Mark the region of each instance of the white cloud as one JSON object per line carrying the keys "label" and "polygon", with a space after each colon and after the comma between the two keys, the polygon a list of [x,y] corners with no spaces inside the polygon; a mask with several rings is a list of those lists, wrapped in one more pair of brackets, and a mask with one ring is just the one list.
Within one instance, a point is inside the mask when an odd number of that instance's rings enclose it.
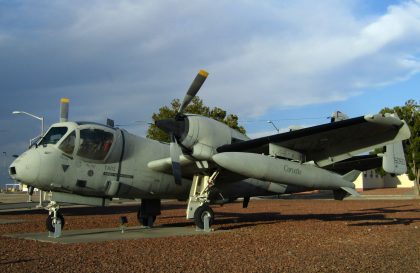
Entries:
{"label": "white cloud", "polygon": [[[212,65],[212,69],[223,75],[220,80],[215,79],[215,93],[238,106],[237,110],[249,114],[260,115],[270,108],[301,105],[344,100],[361,92],[363,88],[393,83],[409,77],[420,71],[420,61],[414,57],[420,50],[420,2],[408,2],[401,5],[389,7],[387,13],[383,15],[366,22],[348,14],[343,19],[342,12],[336,13],[332,10],[343,8],[338,5],[319,11],[325,15],[322,25],[323,29],[317,33],[317,19],[312,8],[302,9],[303,6],[297,6],[295,10],[286,10],[290,15],[285,22],[283,17],[280,24],[287,29],[293,28],[296,33],[293,37],[287,37],[280,31],[248,41],[241,52],[229,60],[223,60]],[[343,27],[343,21],[348,21],[350,27],[337,28],[336,21]]]}
{"label": "white cloud", "polygon": [[[241,1],[237,2],[221,1],[98,1],[61,2],[41,1],[25,1],[4,7],[0,14],[0,89],[10,91],[1,103],[1,109],[13,108],[26,109],[39,104],[37,111],[50,110],[50,101],[64,95],[72,100],[71,117],[101,120],[107,116],[116,118],[118,122],[150,119],[151,113],[174,98],[183,96],[198,69],[206,69],[211,73],[200,94],[210,106],[219,106],[244,118],[263,114],[270,109],[291,107],[344,100],[362,93],[372,87],[391,84],[408,79],[420,71],[420,1],[407,1],[389,7],[381,14],[358,14],[358,5],[365,1]],[[22,102],[21,97],[32,98]]]}

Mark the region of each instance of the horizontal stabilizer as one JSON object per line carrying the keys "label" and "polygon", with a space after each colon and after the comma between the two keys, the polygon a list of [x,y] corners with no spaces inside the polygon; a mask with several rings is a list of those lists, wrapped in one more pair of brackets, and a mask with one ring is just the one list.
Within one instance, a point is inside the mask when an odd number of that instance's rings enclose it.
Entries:
{"label": "horizontal stabilizer", "polygon": [[341,189],[342,189],[351,195],[355,197],[359,197],[361,196],[355,189],[347,187],[341,187]]}
{"label": "horizontal stabilizer", "polygon": [[347,181],[352,182],[357,179],[357,178],[360,174],[362,172],[357,170],[353,170],[351,171],[346,174],[342,176],[343,179]]}
{"label": "horizontal stabilizer", "polygon": [[350,195],[354,196],[355,197],[360,197],[360,194],[355,191],[355,189],[347,187],[341,187],[340,189],[334,190],[333,191],[334,199],[337,200],[342,200],[346,197]]}

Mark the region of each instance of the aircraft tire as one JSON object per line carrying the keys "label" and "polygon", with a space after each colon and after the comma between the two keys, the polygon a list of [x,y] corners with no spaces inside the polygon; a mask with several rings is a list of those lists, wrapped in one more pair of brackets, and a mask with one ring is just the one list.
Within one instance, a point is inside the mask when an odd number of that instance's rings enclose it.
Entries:
{"label": "aircraft tire", "polygon": [[194,215],[194,221],[197,227],[201,229],[204,229],[204,218],[207,214],[209,217],[209,226],[210,228],[213,223],[214,219],[214,213],[212,209],[207,205],[203,205],[199,207],[198,207],[195,212]]}
{"label": "aircraft tire", "polygon": [[[51,214],[47,216],[46,222],[46,226],[47,230],[51,232],[55,232],[55,226],[53,224],[53,215]],[[63,230],[65,223],[64,216],[59,212],[57,212],[57,216],[61,221],[61,227]]]}
{"label": "aircraft tire", "polygon": [[146,216],[141,216],[140,209],[137,214],[137,218],[140,224],[146,227],[147,226],[152,227],[156,219],[156,216],[151,216],[153,217],[152,226],[149,226],[148,219],[148,217]]}
{"label": "aircraft tire", "polygon": [[148,218],[149,217],[141,217],[141,224],[146,227],[152,227],[156,219],[156,216],[152,216],[153,219],[151,225],[149,225]]}

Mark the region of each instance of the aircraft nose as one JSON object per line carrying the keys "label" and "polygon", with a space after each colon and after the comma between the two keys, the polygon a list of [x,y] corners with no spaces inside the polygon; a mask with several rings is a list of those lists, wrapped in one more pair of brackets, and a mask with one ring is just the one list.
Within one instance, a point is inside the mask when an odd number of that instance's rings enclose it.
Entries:
{"label": "aircraft nose", "polygon": [[37,150],[33,149],[27,151],[16,159],[16,160],[12,162],[9,169],[9,173],[12,179],[19,182],[30,185],[36,186],[40,168],[40,156]]}

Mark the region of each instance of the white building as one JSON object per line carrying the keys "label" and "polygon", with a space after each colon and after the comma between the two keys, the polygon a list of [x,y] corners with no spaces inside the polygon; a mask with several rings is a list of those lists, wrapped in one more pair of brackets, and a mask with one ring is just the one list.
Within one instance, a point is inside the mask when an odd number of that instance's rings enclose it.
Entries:
{"label": "white building", "polygon": [[368,170],[370,171],[365,171],[360,174],[358,178],[354,182],[356,188],[361,190],[365,189],[386,188],[412,188],[414,185],[414,181],[409,180],[408,175],[405,174],[396,176],[392,176],[388,174],[382,177],[373,170]]}

